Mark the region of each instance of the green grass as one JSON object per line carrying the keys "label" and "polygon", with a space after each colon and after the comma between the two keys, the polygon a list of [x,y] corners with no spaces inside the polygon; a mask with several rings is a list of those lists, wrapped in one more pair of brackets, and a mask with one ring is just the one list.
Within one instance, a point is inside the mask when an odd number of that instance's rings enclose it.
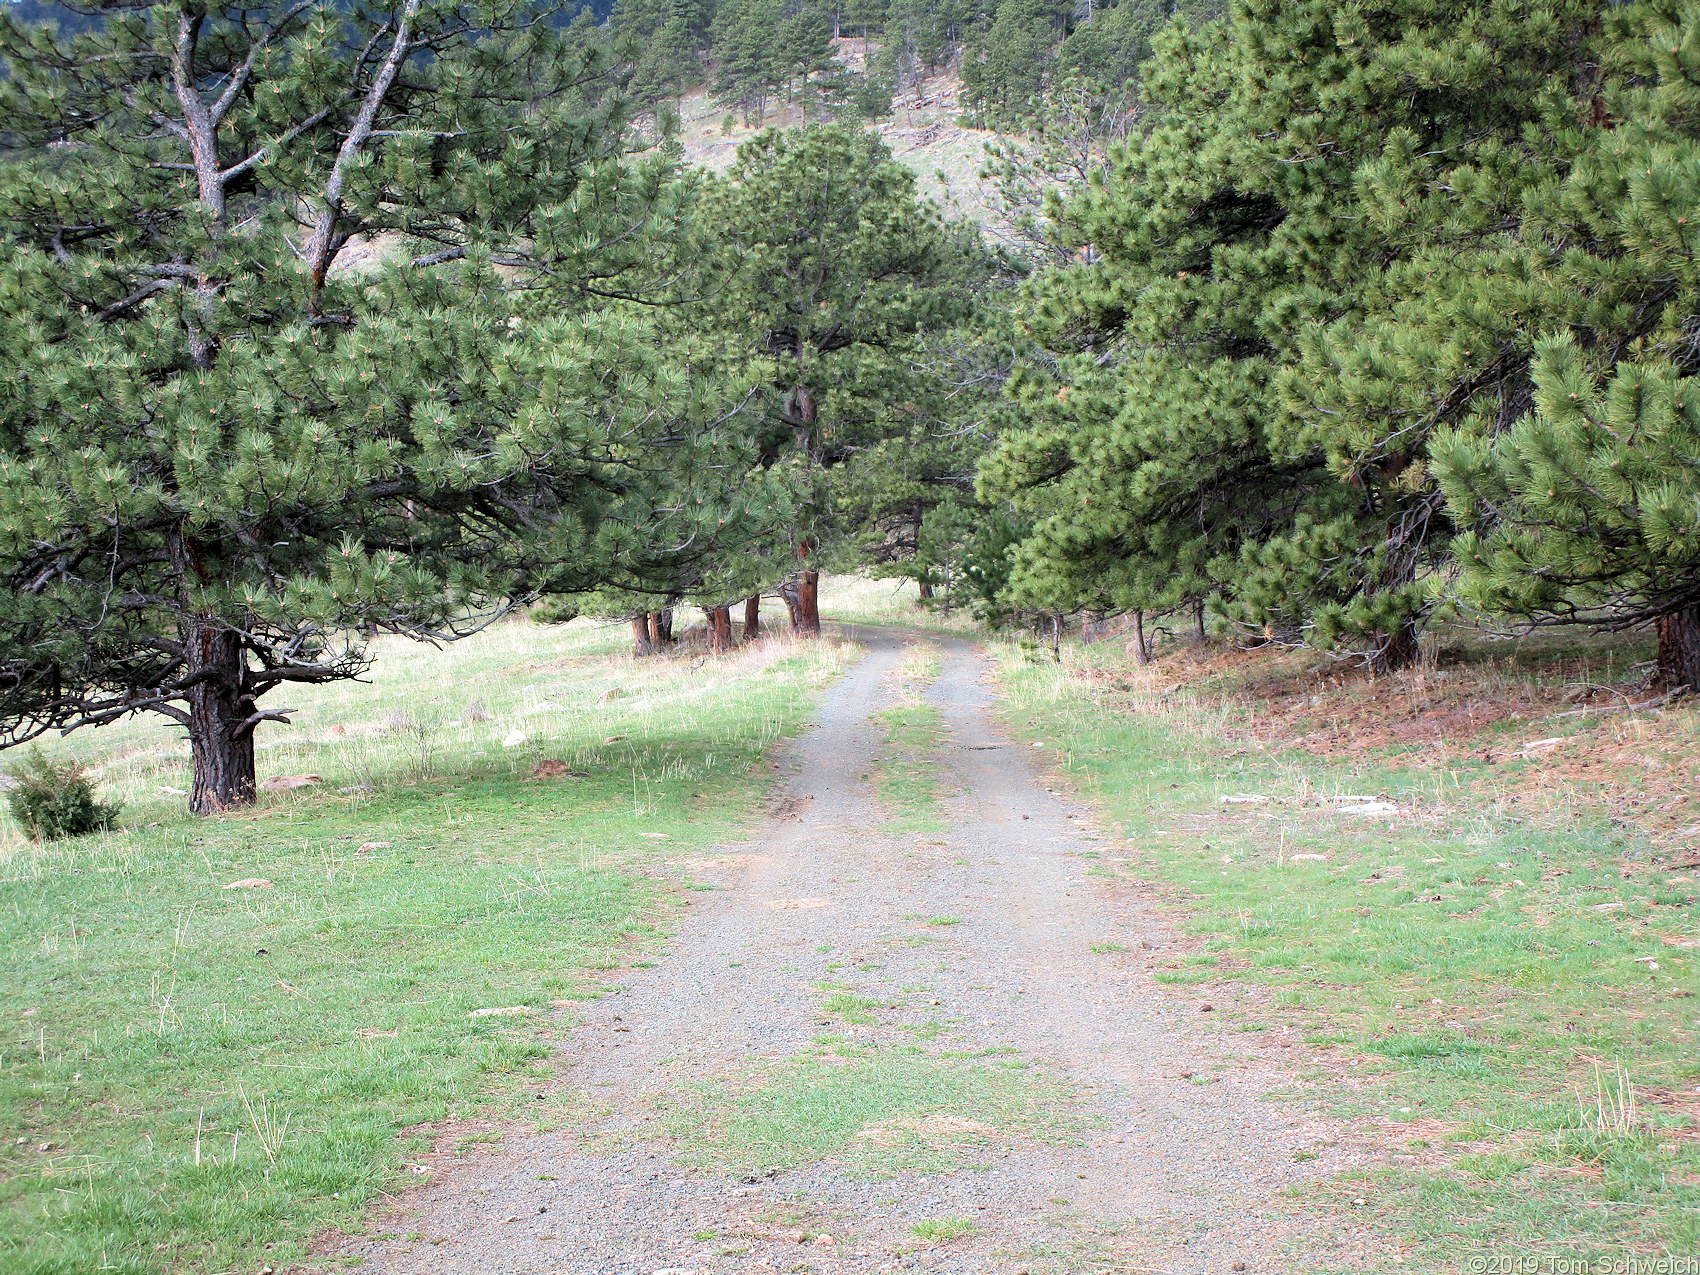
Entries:
{"label": "green grass", "polygon": [[964,635],[979,635],[985,629],[969,612],[958,607],[946,613],[940,599],[923,606],[915,582],[901,579],[872,579],[856,576],[828,575],[821,578],[820,607],[824,619],[849,624],[885,625]]}
{"label": "green grass", "polygon": [[669,1132],[680,1139],[687,1160],[712,1171],[744,1176],[795,1168],[831,1157],[859,1176],[881,1176],[900,1171],[944,1172],[968,1166],[971,1154],[1019,1137],[1062,1143],[1076,1137],[1080,1124],[1059,1083],[1018,1063],[929,1054],[917,1046],[859,1046],[831,1039],[791,1059],[761,1067],[733,1081],[699,1086],[668,1117]]}
{"label": "green grass", "polygon": [[922,1239],[937,1243],[947,1243],[973,1234],[978,1229],[970,1219],[959,1217],[947,1217],[936,1219],[926,1219],[912,1224],[910,1229],[913,1234]]}
{"label": "green grass", "polygon": [[939,760],[945,734],[941,712],[922,698],[943,665],[936,648],[928,642],[910,646],[895,673],[902,704],[875,715],[886,731],[873,767],[877,797],[889,815],[887,835],[943,833],[948,826],[939,774]]}
{"label": "green grass", "polygon": [[823,1013],[840,1017],[851,1023],[868,1024],[876,1021],[873,1011],[881,1007],[880,1002],[845,991],[839,991],[829,996],[822,1002]]}
{"label": "green grass", "polygon": [[[1022,736],[1065,743],[1046,754],[1126,841],[1101,862],[1119,878],[1154,883],[1191,954],[1156,953],[1154,974],[1175,996],[1214,1004],[1206,1026],[1244,1042],[1292,1041],[1278,1056],[1307,1078],[1302,1100],[1322,1098],[1348,1126],[1393,1141],[1432,1141],[1441,1163],[1400,1160],[1316,1190],[1319,1204],[1372,1200],[1375,1224],[1413,1243],[1415,1264],[1441,1268],[1470,1246],[1576,1257],[1700,1249],[1700,1142],[1692,1134],[1700,1072],[1696,1043],[1695,892],[1630,832],[1555,804],[1547,814],[1494,804],[1490,779],[1464,764],[1440,777],[1387,756],[1340,762],[1226,741],[1222,718],[1184,696],[1126,700],[1089,675],[1116,657],[1098,648],[1071,651],[1064,666],[1030,663],[1011,646],[999,654],[1006,712]],[[1386,794],[1402,807],[1391,817],[1345,816],[1315,799],[1317,793]],[[1260,794],[1264,803],[1221,803],[1232,794]],[[1629,1093],[1637,1097],[1632,1118],[1619,1118]]]}
{"label": "green grass", "polygon": [[[445,652],[385,640],[370,683],[292,693],[298,724],[262,737],[261,774],[317,772],[323,783],[230,818],[191,820],[160,786],[187,787],[184,745],[147,722],[70,736],[53,751],[85,757],[128,804],[120,831],[37,847],[0,827],[0,1022],[0,1267],[9,1273],[207,1271],[288,1265],[309,1233],[333,1223],[353,1227],[376,1193],[413,1178],[404,1163],[427,1145],[423,1125],[487,1114],[558,1123],[567,1111],[535,1099],[573,1002],[591,995],[607,973],[652,953],[692,894],[674,886],[661,862],[740,834],[766,786],[758,764],[773,741],[801,723],[815,691],[845,659],[832,644],[769,643],[690,671],[687,659],[629,662],[617,628],[509,624]],[[560,759],[585,778],[530,779],[539,758]],[[270,888],[224,889],[244,877],[271,881]]]}

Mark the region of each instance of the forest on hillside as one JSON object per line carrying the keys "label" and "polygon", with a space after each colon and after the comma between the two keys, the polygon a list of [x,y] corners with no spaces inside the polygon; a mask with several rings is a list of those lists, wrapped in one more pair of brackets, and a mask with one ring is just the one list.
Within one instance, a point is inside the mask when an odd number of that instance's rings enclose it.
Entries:
{"label": "forest on hillside", "polygon": [[[1423,628],[1451,615],[1493,626],[1656,627],[1665,685],[1700,690],[1700,437],[1694,212],[1700,177],[1700,12],[1691,4],[1417,0],[1371,9],[1246,0],[1220,11],[1096,5],[619,0],[609,13],[528,0],[232,6],[177,0],[108,9],[9,5],[0,18],[5,159],[0,168],[0,716],[6,744],[147,711],[183,724],[195,746],[197,811],[252,799],[255,729],[288,716],[267,694],[361,673],[373,633],[453,639],[517,604],[630,620],[639,654],[666,642],[673,607],[704,607],[716,646],[732,643],[731,607],[763,592],[785,597],[797,632],[818,632],[817,574],[827,567],[913,577],[928,598],[1006,625],[1126,615],[1137,653],[1158,620],[1248,645],[1309,645],[1384,670],[1413,660]],[[1017,238],[992,246],[974,225],[946,221],[865,122],[918,74],[957,66],[966,107],[1021,133],[986,157]],[[723,175],[692,170],[667,140],[665,103],[700,85],[753,120],[779,95],[803,102],[807,126],[757,135]],[[862,41],[868,65],[853,75],[832,55],[834,38]]]}

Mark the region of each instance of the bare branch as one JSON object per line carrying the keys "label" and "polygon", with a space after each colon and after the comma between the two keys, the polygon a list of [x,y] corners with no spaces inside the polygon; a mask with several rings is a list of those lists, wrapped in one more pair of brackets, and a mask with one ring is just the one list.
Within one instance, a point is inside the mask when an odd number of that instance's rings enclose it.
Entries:
{"label": "bare branch", "polygon": [[313,293],[310,309],[315,313],[333,252],[335,229],[343,208],[342,195],[347,171],[368,140],[379,112],[410,47],[412,21],[418,10],[421,0],[406,0],[388,55],[375,78],[334,162],[322,195],[323,204],[306,252]]}

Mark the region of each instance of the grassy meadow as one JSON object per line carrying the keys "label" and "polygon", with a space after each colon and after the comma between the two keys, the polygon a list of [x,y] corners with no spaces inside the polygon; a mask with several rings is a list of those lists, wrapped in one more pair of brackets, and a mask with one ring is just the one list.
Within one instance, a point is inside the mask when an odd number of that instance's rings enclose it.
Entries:
{"label": "grassy meadow", "polygon": [[652,953],[690,897],[664,862],[745,832],[766,789],[765,753],[804,720],[815,693],[849,658],[846,647],[776,638],[716,660],[688,647],[667,658],[631,661],[625,628],[581,622],[545,628],[519,619],[442,650],[384,638],[367,682],[289,691],[295,726],[260,728],[260,776],[317,776],[310,786],[262,797],[255,810],[203,821],[184,814],[188,745],[170,725],[142,719],[49,742],[53,757],[80,756],[125,808],[116,831],[39,846],[0,824],[0,1131],[0,1269],[17,1274],[256,1270],[258,1257],[281,1269],[319,1228],[355,1225],[372,1198],[413,1179],[408,1159],[435,1134],[505,1115],[545,1124],[559,1117],[537,1094],[548,1080],[551,1045],[601,978]]}
{"label": "grassy meadow", "polygon": [[[1700,1251],[1700,1050],[1696,1050],[1696,944],[1700,715],[1694,708],[1583,714],[1572,705],[1632,703],[1647,693],[1594,694],[1646,653],[1587,642],[1522,651],[1484,643],[1378,684],[1317,665],[1316,654],[1192,656],[1173,644],[1170,657],[1138,670],[1117,643],[1065,646],[1062,664],[1013,644],[997,647],[1007,716],[1023,738],[1043,742],[1059,776],[1100,809],[1113,835],[1088,868],[1113,888],[1156,899],[1186,937],[1179,951],[1142,953],[1112,934],[1097,949],[1105,961],[1142,960],[1176,995],[1212,1005],[1206,1028],[1224,1033],[1245,1062],[1272,1061],[1296,1077],[1286,1096],[1334,1111],[1362,1141],[1371,1168],[1318,1186],[1301,1201],[1404,1240],[1406,1268],[1451,1270],[1466,1252],[1619,1259]],[[1440,732],[1373,742],[1391,720],[1443,723]]]}

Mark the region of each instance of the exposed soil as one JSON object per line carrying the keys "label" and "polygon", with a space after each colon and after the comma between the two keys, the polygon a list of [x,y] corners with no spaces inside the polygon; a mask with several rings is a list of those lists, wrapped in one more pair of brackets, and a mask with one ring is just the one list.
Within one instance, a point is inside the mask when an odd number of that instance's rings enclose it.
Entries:
{"label": "exposed soil", "polygon": [[[1332,1126],[1263,1096],[1289,1077],[1239,1052],[1198,998],[1154,984],[1146,960],[1178,946],[1153,906],[1088,874],[1103,843],[1082,810],[1045,788],[1039,751],[1012,745],[993,717],[986,667],[971,644],[939,638],[944,668],[926,695],[948,728],[937,777],[948,793],[944,833],[895,837],[873,794],[885,728],[871,716],[892,705],[903,638],[862,631],[870,652],[823,700],[815,727],[781,757],[790,777],[757,839],[674,865],[684,879],[718,888],[690,895],[675,943],[654,968],[631,970],[567,1029],[550,1101],[578,1095],[572,1118],[556,1133],[510,1128],[495,1142],[457,1153],[458,1128],[421,1165],[423,1185],[374,1220],[370,1237],[337,1237],[325,1251],[378,1272],[590,1272],[859,1271],[1032,1272],[1115,1269],[1172,1272],[1278,1271],[1378,1265],[1389,1251],[1348,1225],[1295,1211],[1286,1188],[1354,1167],[1355,1153]],[[926,1104],[869,1121],[846,1146],[812,1158],[777,1147],[753,1169],[733,1169],[716,1141],[741,1096],[784,1082],[799,1058],[854,1068],[864,1056],[906,1059],[943,1071],[1019,1059],[1035,1119],[1001,1126],[973,1102]],[[853,989],[871,1012],[833,1013],[821,982]],[[886,1153],[919,1138],[934,1150],[927,1164]]]}

